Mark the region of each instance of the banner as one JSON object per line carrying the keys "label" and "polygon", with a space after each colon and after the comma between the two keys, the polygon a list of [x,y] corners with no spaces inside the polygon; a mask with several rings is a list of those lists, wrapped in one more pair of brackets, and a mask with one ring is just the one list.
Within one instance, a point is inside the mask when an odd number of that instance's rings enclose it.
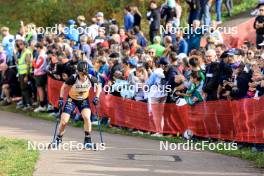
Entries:
{"label": "banner", "polygon": [[[167,134],[182,134],[186,129],[190,129],[194,135],[207,138],[215,138],[225,140],[254,143],[264,143],[264,110],[263,106],[264,102],[264,97],[262,97],[258,100],[254,99],[244,99],[236,101],[227,101],[223,100],[200,103],[194,106],[185,105],[180,107],[174,104],[150,104],[113,96],[109,94],[101,93],[100,97],[99,116],[111,118],[111,124],[118,126],[131,128],[146,131],[157,132]],[[60,88],[62,83],[49,77],[48,82],[48,96],[50,103],[56,106],[58,101]],[[91,102],[94,96],[94,92],[91,91],[90,102],[92,112],[95,113],[95,109]]]}

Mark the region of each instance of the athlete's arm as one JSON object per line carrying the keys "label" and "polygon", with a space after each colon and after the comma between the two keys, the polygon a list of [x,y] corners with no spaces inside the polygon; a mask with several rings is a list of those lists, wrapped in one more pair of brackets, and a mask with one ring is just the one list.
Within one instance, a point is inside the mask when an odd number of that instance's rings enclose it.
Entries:
{"label": "athlete's arm", "polygon": [[66,88],[70,86],[65,83],[64,82],[60,90],[60,98],[63,98],[64,97],[64,93],[65,89]]}
{"label": "athlete's arm", "polygon": [[60,93],[60,98],[63,98],[65,89],[70,87],[74,84],[76,80],[76,76],[74,75],[73,75],[65,82],[64,82],[61,88]]}

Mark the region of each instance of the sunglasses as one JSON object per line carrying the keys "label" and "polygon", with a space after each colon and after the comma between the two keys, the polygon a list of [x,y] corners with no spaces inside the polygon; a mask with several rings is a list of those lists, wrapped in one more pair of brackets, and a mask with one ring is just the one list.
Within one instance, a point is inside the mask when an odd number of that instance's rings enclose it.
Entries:
{"label": "sunglasses", "polygon": [[260,12],[263,12],[264,10],[264,9],[259,9]]}

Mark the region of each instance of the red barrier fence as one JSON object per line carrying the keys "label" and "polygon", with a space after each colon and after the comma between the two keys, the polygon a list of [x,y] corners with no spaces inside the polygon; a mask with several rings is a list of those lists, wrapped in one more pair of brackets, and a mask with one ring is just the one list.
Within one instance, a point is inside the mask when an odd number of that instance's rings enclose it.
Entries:
{"label": "red barrier fence", "polygon": [[[146,103],[135,101],[102,93],[100,97],[100,104],[99,113],[101,116],[105,116],[111,119],[111,124],[136,129],[171,134],[183,133],[186,129],[190,129],[196,136],[216,138],[220,139],[254,143],[264,143],[264,110],[263,106],[264,102],[264,97],[261,97],[260,100],[250,99],[244,99],[236,101],[222,101],[206,102],[191,106],[186,105],[181,107],[179,107],[174,104],[168,104],[162,105],[158,104],[150,105]],[[49,78],[48,83],[48,97],[51,104],[56,105],[59,97],[59,93],[61,82]],[[91,105],[93,113],[94,112],[94,107]],[[91,96],[90,103],[93,97]]]}

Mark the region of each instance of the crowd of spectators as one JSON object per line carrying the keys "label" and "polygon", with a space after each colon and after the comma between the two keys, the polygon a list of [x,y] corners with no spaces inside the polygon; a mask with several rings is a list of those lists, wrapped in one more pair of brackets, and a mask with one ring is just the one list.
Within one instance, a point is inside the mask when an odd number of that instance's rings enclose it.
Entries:
{"label": "crowd of spectators", "polygon": [[[147,27],[142,25],[142,21],[145,17],[137,7],[128,6],[124,10],[124,21],[122,26],[115,19],[107,20],[103,12],[99,12],[89,21],[83,16],[78,16],[77,21],[71,19],[65,24],[59,24],[58,29],[54,32],[41,33],[41,29],[32,23],[25,25],[21,22],[20,30],[14,35],[10,34],[8,27],[2,27],[1,31],[3,38],[0,48],[1,92],[2,105],[9,105],[19,97],[23,98],[17,103],[17,107],[26,110],[32,110],[33,105],[39,105],[34,111],[39,112],[47,111],[48,106],[47,93],[47,76],[57,80],[66,81],[75,71],[77,63],[81,60],[89,62],[89,73],[97,77],[102,86],[109,86],[112,95],[150,103],[174,103],[180,106],[185,104],[194,105],[200,102],[228,99],[233,100],[244,98],[257,98],[264,94],[264,42],[264,5],[259,5],[259,14],[254,25],[257,35],[257,46],[247,41],[239,48],[228,48],[217,26],[221,23],[221,11],[222,0],[186,0],[189,6],[188,29],[184,31],[179,28],[173,32],[173,28],[181,26],[182,3],[178,0],[166,0],[160,7],[155,1],[151,0],[149,4],[149,10],[146,17],[149,22],[149,34],[145,35],[142,29]],[[217,20],[211,20],[210,7],[215,4]],[[228,14],[232,15],[232,0],[226,0],[225,4],[228,10]],[[146,86],[152,87],[156,85],[157,89],[144,90]],[[206,46],[201,45],[203,38],[206,42]],[[167,30],[161,32],[161,25]],[[134,84],[134,89],[126,89]],[[167,88],[161,90],[159,86]],[[205,31],[202,26],[206,26]]]}

